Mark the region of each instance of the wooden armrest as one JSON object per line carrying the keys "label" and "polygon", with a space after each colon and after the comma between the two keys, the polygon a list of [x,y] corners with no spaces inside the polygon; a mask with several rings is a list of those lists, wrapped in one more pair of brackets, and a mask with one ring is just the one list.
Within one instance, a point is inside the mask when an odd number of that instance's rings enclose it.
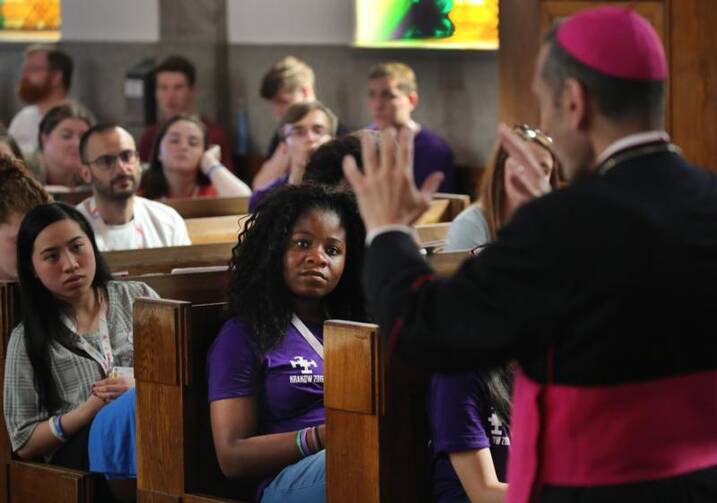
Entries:
{"label": "wooden armrest", "polygon": [[17,502],[50,503],[91,503],[94,490],[95,478],[100,475],[88,472],[33,462],[14,461],[10,461],[9,479],[10,501]]}
{"label": "wooden armrest", "polygon": [[183,503],[244,503],[238,500],[219,498],[211,496],[196,494],[185,494],[183,499]]}

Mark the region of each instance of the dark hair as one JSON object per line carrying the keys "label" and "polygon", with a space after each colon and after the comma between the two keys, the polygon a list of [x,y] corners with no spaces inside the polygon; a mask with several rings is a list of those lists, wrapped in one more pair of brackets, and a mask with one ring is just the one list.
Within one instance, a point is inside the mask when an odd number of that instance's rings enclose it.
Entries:
{"label": "dark hair", "polygon": [[[305,174],[303,179],[305,183],[310,183],[326,185],[332,187],[337,187],[345,180],[342,167],[343,159],[346,155],[351,155],[355,158],[359,168],[363,168],[360,135],[366,133],[362,132],[360,133],[351,133],[344,136],[327,142],[323,144],[311,155],[307,164]],[[375,134],[373,131],[368,134]]]}
{"label": "dark hair", "polygon": [[65,52],[54,46],[39,44],[35,44],[28,47],[25,51],[26,55],[38,52],[44,52],[47,54],[48,66],[51,71],[60,71],[62,75],[62,84],[65,91],[69,91],[71,84],[74,66],[72,58]]}
{"label": "dark hair", "polygon": [[95,121],[93,114],[89,110],[79,103],[69,100],[67,100],[51,108],[43,117],[38,127],[38,141],[39,149],[42,150],[43,146],[42,136],[50,134],[62,121],[72,118],[78,119],[84,121],[91,128]]}
{"label": "dark hair", "polygon": [[326,106],[318,100],[296,103],[289,106],[286,110],[278,126],[279,135],[282,140],[286,139],[284,130],[284,126],[295,123],[301,120],[313,111],[320,111],[327,117],[329,124],[329,133],[332,137],[336,135],[338,124],[338,120],[335,114]]}
{"label": "dark hair", "polygon": [[116,129],[122,129],[120,124],[106,122],[93,125],[81,136],[79,146],[79,151],[81,162],[88,165],[88,161],[85,156],[88,141],[94,134],[101,134]]}
{"label": "dark hair", "polygon": [[511,399],[513,379],[513,372],[507,367],[502,367],[489,371],[479,373],[489,402],[494,408],[496,413],[505,425],[509,425],[511,420]]}
{"label": "dark hair", "polygon": [[81,213],[72,206],[59,202],[38,205],[27,213],[20,226],[18,233],[17,255],[18,277],[20,284],[22,315],[25,337],[25,347],[35,375],[35,386],[41,406],[50,412],[60,409],[64,402],[51,375],[50,342],[56,341],[62,344],[67,336],[67,330],[61,320],[61,316],[65,307],[43,284],[35,275],[32,259],[34,244],[37,237],[46,227],[56,222],[66,219],[76,221],[91,243],[96,263],[96,270],[92,285],[96,290],[105,286],[111,277],[108,267],[96,245],[93,230]]}
{"label": "dark hair", "polygon": [[25,162],[24,156],[22,152],[14,138],[12,137],[4,124],[0,123],[0,142],[5,143],[9,146],[14,156],[20,161]]}
{"label": "dark hair", "polygon": [[309,65],[295,57],[288,56],[274,63],[263,77],[260,88],[260,96],[265,99],[270,100],[274,98],[279,92],[288,92],[292,93],[306,86],[314,87],[315,78],[314,73]]}
{"label": "dark hair", "polygon": [[[151,199],[158,199],[169,195],[169,186],[164,172],[164,168],[162,162],[159,158],[160,150],[160,145],[171,126],[175,123],[181,121],[185,121],[193,123],[202,130],[203,138],[203,147],[205,151],[208,146],[208,134],[206,126],[198,119],[194,116],[182,113],[164,122],[159,129],[153,142],[150,155],[149,166],[141,179],[140,188],[144,197]],[[206,186],[211,184],[210,180],[198,167],[197,172],[197,183],[201,186]]]}
{"label": "dark hair", "polygon": [[22,161],[0,154],[0,193],[2,197],[0,201],[0,223],[7,223],[10,217],[14,213],[23,215],[37,205],[51,201],[51,197],[39,182],[32,177]]}
{"label": "dark hair", "polygon": [[353,195],[347,192],[335,191],[316,185],[288,185],[275,190],[261,202],[255,213],[248,218],[244,229],[240,232],[230,260],[229,307],[232,314],[240,316],[248,323],[261,350],[267,351],[280,344],[291,318],[291,295],[283,276],[283,262],[287,243],[295,223],[308,212],[315,209],[333,212],[339,217],[347,235],[345,268],[337,286],[326,298],[326,305],[332,317],[356,321],[366,321],[366,314],[361,285],[361,276],[364,248],[365,230]]}
{"label": "dark hair", "polygon": [[176,72],[181,73],[185,76],[190,87],[194,87],[196,80],[196,69],[192,62],[183,56],[177,55],[170,55],[163,60],[155,67],[154,71],[155,83],[156,81],[156,77],[159,73],[166,72]]}
{"label": "dark hair", "polygon": [[600,113],[612,120],[638,120],[655,128],[662,127],[664,114],[666,81],[662,80],[639,80],[618,78],[603,74],[581,63],[568,53],[556,39],[560,23],[554,25],[546,35],[544,40],[549,46],[549,52],[542,69],[542,78],[552,89],[558,101],[565,81],[569,78],[576,79],[585,89],[587,93],[594,101]]}

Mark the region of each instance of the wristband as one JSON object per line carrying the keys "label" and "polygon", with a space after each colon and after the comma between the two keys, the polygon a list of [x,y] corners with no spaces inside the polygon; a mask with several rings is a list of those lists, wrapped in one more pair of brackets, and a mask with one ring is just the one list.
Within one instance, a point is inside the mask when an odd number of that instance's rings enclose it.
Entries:
{"label": "wristband", "polygon": [[302,432],[304,430],[298,430],[296,436],[295,441],[302,458],[305,458],[307,455],[305,451],[303,450],[301,438]]}
{"label": "wristband", "polygon": [[58,420],[58,416],[53,416],[49,418],[48,423],[49,429],[53,436],[59,440],[64,443],[67,440],[63,433],[57,429]]}
{"label": "wristband", "polygon": [[212,172],[216,170],[224,167],[222,163],[218,161],[217,161],[210,166],[205,173],[208,178],[211,176]]}

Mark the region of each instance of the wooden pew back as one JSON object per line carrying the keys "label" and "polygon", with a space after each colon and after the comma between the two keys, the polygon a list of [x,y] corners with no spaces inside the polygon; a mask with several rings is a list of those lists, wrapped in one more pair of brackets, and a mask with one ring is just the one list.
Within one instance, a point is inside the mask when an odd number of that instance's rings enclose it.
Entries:
{"label": "wooden pew back", "polygon": [[238,234],[242,231],[249,215],[228,215],[224,216],[218,216],[186,219],[185,222],[192,245],[211,243],[231,242],[236,243],[238,238]]}
{"label": "wooden pew back", "polygon": [[107,252],[103,254],[110,268],[113,273],[125,272],[131,275],[136,275],[161,272],[168,273],[175,269],[182,268],[217,266],[226,266],[231,258],[234,242],[203,244],[196,245],[132,250],[126,250]]}
{"label": "wooden pew back", "polygon": [[[397,501],[431,502],[429,437],[425,399],[428,376],[416,369],[406,365],[395,355],[387,362],[384,346],[376,325],[332,320],[324,324],[325,374],[325,402],[327,423],[327,502],[332,503],[385,503]],[[438,275],[453,274],[468,256],[467,251],[433,254],[426,258]]]}
{"label": "wooden pew back", "polygon": [[249,213],[249,196],[239,196],[237,197],[206,197],[184,198],[173,198],[162,202],[172,207],[185,219],[201,218],[243,214]]}
{"label": "wooden pew back", "polygon": [[167,501],[187,501],[187,497],[197,498],[197,494],[210,493],[224,498],[247,491],[240,482],[229,481],[221,474],[211,436],[205,367],[208,349],[218,332],[225,317],[225,305],[221,303],[198,305],[185,302],[162,299],[137,299],[134,308],[135,357],[135,373],[137,393],[138,495],[139,501],[165,501],[157,499],[164,495],[173,499]]}

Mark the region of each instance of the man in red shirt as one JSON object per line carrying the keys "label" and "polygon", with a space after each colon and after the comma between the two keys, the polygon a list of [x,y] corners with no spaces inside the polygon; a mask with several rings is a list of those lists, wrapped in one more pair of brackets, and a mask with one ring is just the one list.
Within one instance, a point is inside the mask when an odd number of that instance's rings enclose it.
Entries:
{"label": "man in red shirt", "polygon": [[[181,113],[194,114],[194,99],[197,91],[196,80],[196,70],[192,62],[181,56],[174,55],[166,57],[155,69],[155,95],[163,121],[169,119]],[[235,169],[232,157],[232,150],[227,136],[221,126],[202,116],[201,119],[207,128],[209,145],[218,144],[221,149],[221,162],[233,173]],[[152,146],[160,123],[155,123],[147,128],[140,139],[138,148],[142,162],[149,162]]]}

